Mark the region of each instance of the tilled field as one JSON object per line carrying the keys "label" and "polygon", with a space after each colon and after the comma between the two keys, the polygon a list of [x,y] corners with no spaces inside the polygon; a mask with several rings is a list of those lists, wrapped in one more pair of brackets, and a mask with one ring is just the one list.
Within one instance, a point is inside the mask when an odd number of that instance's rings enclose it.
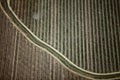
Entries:
{"label": "tilled field", "polygon": [[[45,42],[50,45],[57,50],[72,62],[79,67],[88,71],[99,73],[109,73],[116,72],[120,71],[120,15],[120,1],[118,0],[62,0],[11,0],[10,3],[11,7],[15,13],[24,24],[38,37]],[[86,79],[74,74],[68,70],[52,57],[48,53],[31,43],[18,31],[17,31],[5,16],[1,10],[0,13],[0,21],[1,25],[0,32],[0,42],[1,46],[0,51],[0,79],[4,80],[8,79],[19,80],[27,80],[25,79],[32,80],[79,80]]]}

